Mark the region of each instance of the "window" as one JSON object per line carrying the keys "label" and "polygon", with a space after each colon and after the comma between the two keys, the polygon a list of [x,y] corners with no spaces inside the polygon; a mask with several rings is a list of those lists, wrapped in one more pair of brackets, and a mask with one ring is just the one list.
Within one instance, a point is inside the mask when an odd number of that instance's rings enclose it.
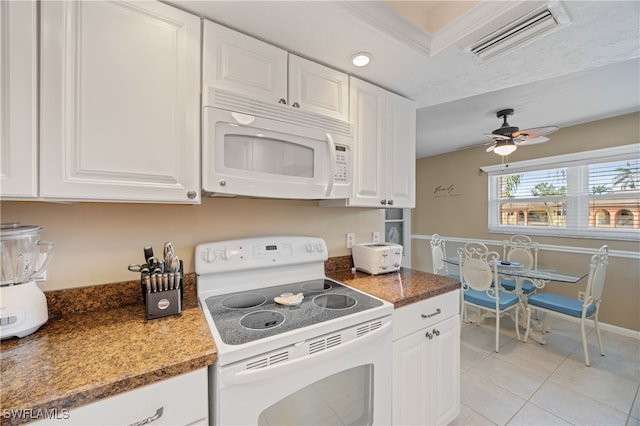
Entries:
{"label": "window", "polygon": [[518,233],[544,235],[634,240],[640,240],[640,145],[633,144],[619,147],[487,167],[482,169],[489,173],[489,232]]}

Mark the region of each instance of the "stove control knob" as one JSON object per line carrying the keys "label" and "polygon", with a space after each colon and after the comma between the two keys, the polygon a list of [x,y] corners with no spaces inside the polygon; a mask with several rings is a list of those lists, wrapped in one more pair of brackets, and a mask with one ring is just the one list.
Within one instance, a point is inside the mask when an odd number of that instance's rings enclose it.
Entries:
{"label": "stove control knob", "polygon": [[311,242],[307,242],[305,245],[306,250],[308,253],[312,253],[314,250],[313,244]]}
{"label": "stove control knob", "polygon": [[212,263],[215,262],[217,256],[216,255],[215,251],[211,249],[207,249],[202,255],[204,261],[208,263]]}
{"label": "stove control knob", "polygon": [[222,259],[226,261],[230,260],[233,256],[233,255],[237,253],[237,251],[231,250],[226,247],[222,250],[222,251],[221,255]]}
{"label": "stove control knob", "polygon": [[316,243],[315,248],[317,252],[322,253],[324,250],[323,244],[321,243]]}

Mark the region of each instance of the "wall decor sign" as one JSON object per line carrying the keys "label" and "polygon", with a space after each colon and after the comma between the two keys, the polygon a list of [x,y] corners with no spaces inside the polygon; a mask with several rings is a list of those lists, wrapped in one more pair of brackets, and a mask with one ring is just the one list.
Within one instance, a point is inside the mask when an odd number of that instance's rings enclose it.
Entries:
{"label": "wall decor sign", "polygon": [[463,194],[460,193],[455,191],[455,186],[454,184],[450,184],[448,185],[438,185],[434,187],[434,189],[433,193],[436,198],[449,197],[459,196]]}

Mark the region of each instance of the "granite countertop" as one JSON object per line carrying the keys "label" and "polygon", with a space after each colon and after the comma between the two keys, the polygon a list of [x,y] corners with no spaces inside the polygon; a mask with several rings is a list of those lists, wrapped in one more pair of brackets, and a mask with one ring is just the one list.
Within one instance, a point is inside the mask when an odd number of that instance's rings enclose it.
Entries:
{"label": "granite countertop", "polygon": [[410,269],[402,268],[397,272],[373,276],[369,274],[357,271],[347,270],[328,272],[327,276],[352,287],[378,297],[391,303],[397,308],[458,289],[461,285],[460,281],[448,277]]}
{"label": "granite countertop", "polygon": [[[24,338],[4,340],[0,344],[0,422],[2,426],[24,423],[31,419],[5,415],[13,410],[23,410],[27,413],[40,410],[71,409],[148,384],[211,365],[217,361],[217,351],[204,316],[198,306],[194,274],[186,274],[182,315],[146,321],[139,281],[111,284],[46,293],[50,320],[35,333]],[[403,268],[398,272],[375,276],[351,270],[350,257],[328,263],[327,276],[394,304],[396,308],[460,288],[460,282],[454,279],[429,273]]]}
{"label": "granite countertop", "polygon": [[[216,349],[204,316],[197,305],[194,277],[185,278],[185,293],[182,314],[146,321],[139,282],[100,286],[103,300],[114,300],[108,294],[112,290],[120,301],[128,294],[139,299],[137,303],[109,307],[99,306],[91,311],[73,312],[73,307],[64,304],[74,298],[76,305],[83,296],[96,291],[95,287],[82,292],[47,293],[50,315],[49,321],[33,334],[24,338],[3,340],[0,345],[0,400],[1,404],[0,423],[4,425],[19,424],[31,420],[5,415],[12,410],[46,410],[78,407],[129,390],[214,364],[217,360]],[[70,311],[61,316],[51,316],[52,312]],[[96,298],[92,297],[92,303],[96,305]]]}

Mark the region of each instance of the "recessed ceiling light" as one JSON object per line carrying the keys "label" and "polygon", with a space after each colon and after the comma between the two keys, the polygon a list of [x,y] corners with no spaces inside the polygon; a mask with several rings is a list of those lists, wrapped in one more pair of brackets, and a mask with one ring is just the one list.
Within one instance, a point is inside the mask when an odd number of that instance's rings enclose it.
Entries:
{"label": "recessed ceiling light", "polygon": [[371,54],[365,52],[361,52],[352,56],[351,60],[354,65],[360,67],[365,66],[370,62],[371,58]]}

